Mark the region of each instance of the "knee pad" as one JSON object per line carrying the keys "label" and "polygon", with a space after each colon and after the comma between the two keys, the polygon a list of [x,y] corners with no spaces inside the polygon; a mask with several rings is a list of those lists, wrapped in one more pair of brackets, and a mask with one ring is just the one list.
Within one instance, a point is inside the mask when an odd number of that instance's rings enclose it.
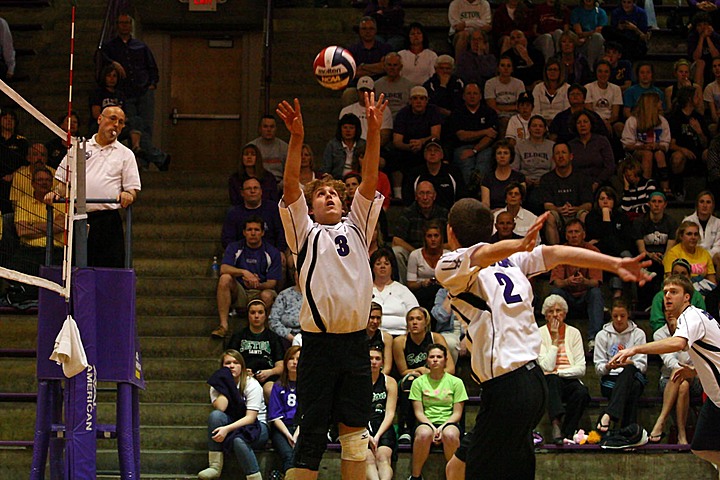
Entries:
{"label": "knee pad", "polygon": [[294,467],[306,469],[313,471],[318,471],[321,460],[327,446],[327,433],[315,431],[306,431],[301,430],[297,443],[294,450]]}
{"label": "knee pad", "polygon": [[365,460],[368,448],[369,436],[367,429],[363,429],[340,436],[339,440],[342,448],[341,453],[341,460],[360,462]]}

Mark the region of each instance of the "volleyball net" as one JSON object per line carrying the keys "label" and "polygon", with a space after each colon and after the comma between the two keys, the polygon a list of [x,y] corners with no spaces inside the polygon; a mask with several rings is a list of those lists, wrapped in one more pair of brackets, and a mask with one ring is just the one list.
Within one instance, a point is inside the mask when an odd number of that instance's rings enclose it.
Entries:
{"label": "volleyball net", "polygon": [[[78,152],[81,147],[77,138],[69,136],[70,122],[63,124],[63,118],[53,121],[0,79],[0,127],[3,137],[0,141],[0,210],[2,217],[0,244],[0,278],[7,279],[3,299],[5,305],[20,307],[36,304],[38,288],[45,288],[68,298],[70,290],[73,236],[73,226],[76,198]],[[40,265],[54,265],[62,267],[62,279],[58,282],[39,277]],[[45,203],[46,196],[59,188],[65,201],[49,205]],[[60,186],[55,178],[57,168],[63,168],[68,183]]]}

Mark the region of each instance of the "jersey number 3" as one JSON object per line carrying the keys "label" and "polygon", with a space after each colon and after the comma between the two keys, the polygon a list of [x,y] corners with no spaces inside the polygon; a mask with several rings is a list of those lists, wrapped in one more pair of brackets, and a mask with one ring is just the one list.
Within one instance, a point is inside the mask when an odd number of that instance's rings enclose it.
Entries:
{"label": "jersey number 3", "polygon": [[337,252],[341,257],[345,257],[350,253],[350,249],[348,244],[347,239],[344,235],[340,235],[334,238],[335,243],[337,247]]}
{"label": "jersey number 3", "polygon": [[510,277],[502,273],[497,272],[495,276],[498,281],[500,285],[504,286],[503,296],[506,303],[511,304],[517,303],[522,301],[521,296],[517,294],[513,295],[513,291],[514,285]]}

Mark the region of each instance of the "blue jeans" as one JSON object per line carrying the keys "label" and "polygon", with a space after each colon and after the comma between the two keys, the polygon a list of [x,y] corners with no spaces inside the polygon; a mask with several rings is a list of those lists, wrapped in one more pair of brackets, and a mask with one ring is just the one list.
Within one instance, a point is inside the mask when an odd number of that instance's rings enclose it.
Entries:
{"label": "blue jeans", "polygon": [[[293,460],[293,448],[289,443],[285,435],[275,428],[271,426],[270,433],[271,439],[273,446],[280,456],[282,463],[282,471],[287,472],[293,465],[292,458]],[[292,425],[286,426],[292,435],[296,430],[296,426]]]}
{"label": "blue jeans", "polygon": [[604,323],[604,312],[603,314],[604,303],[600,287],[589,288],[586,293],[579,297],[575,297],[563,289],[557,287],[552,289],[552,294],[557,294],[564,298],[568,304],[569,310],[575,314],[579,314],[579,309],[585,307],[589,321],[588,330],[588,340],[594,340],[597,333],[601,330]]}
{"label": "blue jeans", "polygon": [[486,148],[464,160],[459,157],[464,152],[473,149],[473,144],[456,148],[453,153],[453,158],[452,165],[459,169],[463,176],[464,182],[468,185],[471,181],[473,173],[477,171],[483,177],[491,170],[490,166],[491,162],[492,148]]}
{"label": "blue jeans", "polygon": [[[258,439],[254,442],[250,444],[246,443],[243,439],[236,437],[233,442],[233,449],[242,470],[245,476],[260,472],[260,468],[253,450],[263,448],[268,441],[269,435],[268,426],[264,423],[260,421],[261,433]],[[230,424],[232,420],[226,413],[219,410],[215,410],[209,415],[208,422],[208,449],[211,451],[223,451],[223,444],[216,442],[212,439],[212,433],[216,428]]]}
{"label": "blue jeans", "polygon": [[142,122],[135,121],[133,127],[142,133],[140,145],[144,152],[145,160],[148,164],[153,163],[159,166],[165,162],[166,154],[153,144],[154,101],[155,90],[147,90],[145,93],[137,97],[127,97],[124,108],[128,119],[135,117]]}

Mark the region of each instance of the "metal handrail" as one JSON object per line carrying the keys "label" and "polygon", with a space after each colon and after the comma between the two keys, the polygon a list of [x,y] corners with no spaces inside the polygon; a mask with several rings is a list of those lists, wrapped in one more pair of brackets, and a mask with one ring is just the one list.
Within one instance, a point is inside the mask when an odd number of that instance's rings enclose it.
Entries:
{"label": "metal handrail", "polygon": [[[132,204],[126,208],[125,243],[125,251],[124,268],[128,269],[132,268]],[[45,265],[50,266],[52,262],[52,250],[54,246],[53,230],[54,218],[54,210],[51,205],[47,205],[46,210],[47,211],[46,246]],[[116,199],[101,199],[90,198],[86,199],[86,204],[117,204],[121,202]],[[60,198],[53,203],[65,203],[64,199]]]}

